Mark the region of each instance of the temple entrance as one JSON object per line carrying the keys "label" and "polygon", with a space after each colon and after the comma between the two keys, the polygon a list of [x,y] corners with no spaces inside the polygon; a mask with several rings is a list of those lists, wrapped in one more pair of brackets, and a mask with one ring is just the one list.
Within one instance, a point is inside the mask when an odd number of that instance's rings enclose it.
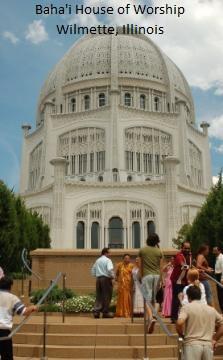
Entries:
{"label": "temple entrance", "polygon": [[112,217],[109,221],[108,234],[109,232],[109,242],[108,246],[111,248],[124,248],[123,233],[124,228],[123,227],[123,222],[121,218],[117,217]]}

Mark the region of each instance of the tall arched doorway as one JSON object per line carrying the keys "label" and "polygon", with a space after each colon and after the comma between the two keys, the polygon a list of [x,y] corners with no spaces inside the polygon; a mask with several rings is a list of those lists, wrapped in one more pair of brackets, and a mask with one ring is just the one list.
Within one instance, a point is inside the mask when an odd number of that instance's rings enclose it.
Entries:
{"label": "tall arched doorway", "polygon": [[97,249],[99,248],[100,236],[100,230],[99,223],[97,222],[93,222],[91,228],[91,248],[93,249]]}
{"label": "tall arched doorway", "polygon": [[147,236],[148,236],[155,233],[156,229],[155,231],[155,225],[154,221],[148,221],[147,224]]}
{"label": "tall arched doorway", "polygon": [[124,247],[123,234],[123,222],[121,218],[117,217],[112,217],[109,221],[109,229],[108,227],[109,234],[109,247],[114,248],[122,248]]}
{"label": "tall arched doorway", "polygon": [[85,248],[85,225],[83,221],[79,221],[77,225],[77,249],[81,249]]}
{"label": "tall arched doorway", "polygon": [[133,222],[132,227],[132,247],[135,248],[140,248],[140,231],[141,231],[140,227],[140,223],[138,222]]}

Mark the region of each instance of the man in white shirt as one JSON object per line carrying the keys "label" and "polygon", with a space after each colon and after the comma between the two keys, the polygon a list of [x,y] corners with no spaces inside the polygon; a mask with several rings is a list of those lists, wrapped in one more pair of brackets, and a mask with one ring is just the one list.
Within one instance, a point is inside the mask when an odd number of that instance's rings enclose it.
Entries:
{"label": "man in white shirt", "polygon": [[[213,248],[213,255],[214,253],[216,257],[215,270],[215,277],[217,281],[221,282],[222,286],[223,284],[223,255],[220,248],[216,246],[216,247]],[[220,306],[222,313],[223,311],[223,288],[217,285],[217,290],[219,305]]]}
{"label": "man in white shirt", "polygon": [[[10,334],[13,324],[13,318],[12,320],[14,314],[20,315],[27,316],[32,312],[38,310],[37,306],[33,305],[27,307],[22,303],[18,297],[10,293],[13,283],[12,279],[5,276],[0,279],[0,337],[6,337]],[[12,339],[0,341],[0,356],[1,360],[13,360],[13,352]]]}
{"label": "man in white shirt", "polygon": [[109,306],[111,301],[113,288],[112,280],[114,277],[114,269],[113,264],[110,258],[110,252],[109,248],[103,248],[101,254],[101,255],[96,261],[93,266],[91,270],[91,274],[96,278],[96,299],[93,312],[95,318],[100,318],[100,312],[102,312],[104,318],[113,318],[114,314],[109,312]]}

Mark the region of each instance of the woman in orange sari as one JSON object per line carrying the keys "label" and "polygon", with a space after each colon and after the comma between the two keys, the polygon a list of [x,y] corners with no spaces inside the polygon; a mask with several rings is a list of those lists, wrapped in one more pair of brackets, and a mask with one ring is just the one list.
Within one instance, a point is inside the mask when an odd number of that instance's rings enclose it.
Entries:
{"label": "woman in orange sari", "polygon": [[126,254],[123,257],[123,261],[121,262],[117,265],[116,276],[116,280],[118,284],[117,293],[117,299],[116,312],[115,316],[118,317],[131,317],[132,307],[132,270],[134,266],[130,261],[130,255]]}

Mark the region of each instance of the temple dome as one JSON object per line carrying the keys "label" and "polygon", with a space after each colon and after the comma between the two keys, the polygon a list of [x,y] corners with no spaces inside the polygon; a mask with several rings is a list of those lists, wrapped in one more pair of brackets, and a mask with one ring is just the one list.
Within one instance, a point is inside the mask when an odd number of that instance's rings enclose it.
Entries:
{"label": "temple dome", "polygon": [[145,35],[125,35],[120,32],[117,36],[105,35],[90,35],[83,37],[73,45],[58,64],[54,68],[46,80],[40,95],[40,103],[45,100],[48,95],[59,90],[63,87],[70,84],[88,80],[95,80],[112,77],[112,64],[115,64],[117,75],[120,80],[126,78],[151,82],[156,85],[164,85],[167,92],[172,92],[171,97],[183,98],[189,102],[192,109],[193,103],[191,92],[188,83],[179,68]]}

